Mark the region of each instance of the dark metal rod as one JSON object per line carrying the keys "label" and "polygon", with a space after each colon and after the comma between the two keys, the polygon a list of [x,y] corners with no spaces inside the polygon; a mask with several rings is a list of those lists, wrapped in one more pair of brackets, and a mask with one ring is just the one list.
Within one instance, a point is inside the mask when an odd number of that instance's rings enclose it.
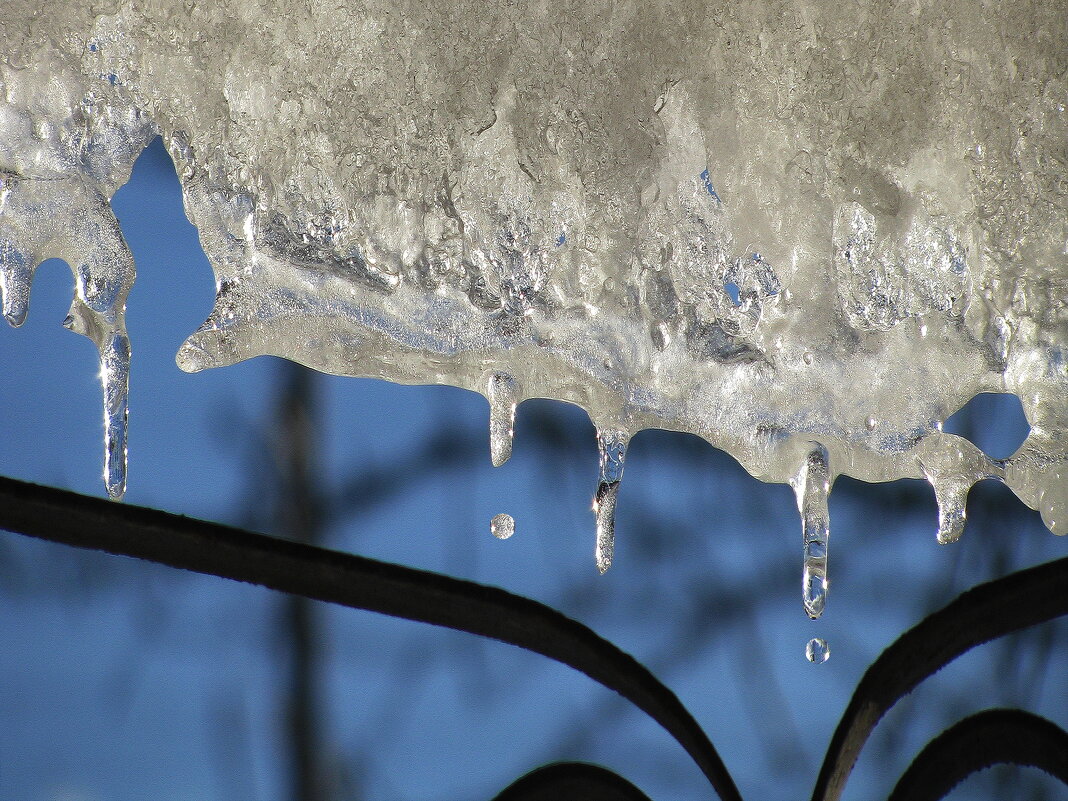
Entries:
{"label": "dark metal rod", "polygon": [[323,601],[457,629],[519,646],[573,667],[634,703],[668,730],[697,763],[723,801],[740,801],[741,796],[711,742],[677,697],[636,660],[579,623],[542,604],[498,589],[425,571],[399,566],[216,524],[0,477],[0,529],[82,548],[139,558],[174,567],[246,582]]}

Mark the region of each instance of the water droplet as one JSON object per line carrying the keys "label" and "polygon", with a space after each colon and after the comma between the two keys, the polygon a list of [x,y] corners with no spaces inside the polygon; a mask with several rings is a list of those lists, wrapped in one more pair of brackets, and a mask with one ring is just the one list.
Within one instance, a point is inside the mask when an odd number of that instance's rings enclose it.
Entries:
{"label": "water droplet", "polygon": [[600,573],[605,573],[611,567],[614,551],[614,515],[619,486],[623,475],[625,458],[629,435],[619,430],[598,431],[598,445],[600,457],[600,479],[593,506],[596,517],[596,535],[595,558],[597,567]]}
{"label": "water droplet", "polygon": [[511,456],[514,431],[514,421],[519,389],[518,383],[510,374],[502,372],[492,372],[487,379],[487,395],[490,405],[490,440],[491,462],[495,468],[503,465]]}
{"label": "water droplet", "polygon": [[812,353],[808,351],[805,351],[802,358],[805,364],[812,365],[814,358]]}
{"label": "water droplet", "polygon": [[805,652],[806,658],[811,662],[815,664],[821,664],[827,661],[830,655],[830,649],[826,641],[821,638],[813,638],[806,643]]}
{"label": "water droplet", "polygon": [[810,618],[815,619],[821,616],[824,610],[828,586],[827,575],[829,537],[829,519],[828,498],[830,490],[829,458],[826,449],[818,445],[809,454],[793,483],[802,520],[804,564],[803,573],[803,601],[805,610]]}
{"label": "water droplet", "polygon": [[514,534],[515,526],[514,519],[509,515],[505,513],[501,513],[492,518],[490,526],[490,530],[494,537],[502,540],[510,538]]}
{"label": "water droplet", "polygon": [[865,422],[866,428],[870,431],[874,431],[878,424],[877,419],[873,416],[869,415]]}

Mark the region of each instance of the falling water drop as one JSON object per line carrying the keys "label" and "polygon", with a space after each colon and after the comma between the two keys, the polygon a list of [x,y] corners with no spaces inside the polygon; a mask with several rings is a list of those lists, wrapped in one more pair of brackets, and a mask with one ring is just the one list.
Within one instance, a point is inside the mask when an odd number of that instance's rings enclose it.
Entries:
{"label": "falling water drop", "polygon": [[829,458],[826,449],[819,445],[809,453],[793,484],[802,520],[804,556],[803,583],[803,599],[805,611],[811,619],[819,618],[824,610],[828,585],[827,576],[829,534],[829,521],[828,498],[830,490]]}
{"label": "falling water drop", "polygon": [[805,652],[806,658],[811,662],[815,664],[821,664],[827,661],[830,655],[830,649],[826,641],[821,638],[813,638],[806,643]]}
{"label": "falling water drop", "polygon": [[490,441],[491,461],[494,467],[501,467],[511,456],[514,428],[514,421],[519,388],[518,383],[510,374],[502,372],[492,372],[487,381],[487,395],[490,405]]}
{"label": "falling water drop", "polygon": [[515,526],[514,519],[509,515],[504,512],[493,517],[491,521],[490,530],[494,537],[502,540],[510,538],[514,534]]}
{"label": "falling water drop", "polygon": [[629,435],[619,430],[598,431],[598,445],[600,457],[600,479],[593,506],[596,517],[596,538],[595,557],[598,570],[603,574],[611,567],[614,551],[614,517],[619,485],[623,475],[624,464]]}

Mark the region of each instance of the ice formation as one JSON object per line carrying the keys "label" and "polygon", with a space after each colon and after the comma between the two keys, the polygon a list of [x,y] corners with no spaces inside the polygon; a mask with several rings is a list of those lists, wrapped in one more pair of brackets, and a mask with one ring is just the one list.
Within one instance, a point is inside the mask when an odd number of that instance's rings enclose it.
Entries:
{"label": "ice formation", "polygon": [[[515,405],[535,395],[580,404],[601,433],[602,473],[596,500],[598,567],[612,560],[614,507],[626,440],[645,426],[692,432],[736,457],[755,477],[796,487],[804,522],[806,609],[818,614],[826,585],[827,492],[839,473],[870,481],[926,477],[939,500],[939,541],[960,537],[967,489],[983,477],[1002,480],[1058,534],[1068,531],[1068,18],[1063,0],[1011,3],[853,0],[781,2],[390,2],[102,0],[5,0],[0,29],[0,266],[5,317],[20,323],[34,266],[49,255],[67,259],[78,281],[69,324],[100,346],[106,397],[108,491],[122,495],[127,347],[122,308],[135,271],[108,203],[147,141],[161,134],[179,170],[186,208],[218,277],[216,308],[178,352],[179,366],[192,371],[273,353],[330,373],[462,386],[489,398],[493,464],[508,459]],[[940,423],[980,391],[1017,393],[1032,430],[1015,455],[995,461]]]}

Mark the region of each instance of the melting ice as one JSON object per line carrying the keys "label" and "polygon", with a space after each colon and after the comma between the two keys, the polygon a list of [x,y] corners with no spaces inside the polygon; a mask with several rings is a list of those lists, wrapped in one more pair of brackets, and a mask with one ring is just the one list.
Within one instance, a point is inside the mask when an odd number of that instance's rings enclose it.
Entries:
{"label": "melting ice", "polygon": [[[46,19],[37,0],[6,0],[0,24],[0,281],[4,316],[15,326],[25,318],[33,269],[51,255],[70,263],[78,286],[67,325],[98,345],[104,391],[107,490],[119,498],[125,483],[126,397],[129,354],[122,313],[135,269],[109,205],[147,141],[162,134],[179,171],[187,210],[217,276],[216,308],[179,351],[179,366],[192,371],[274,353],[331,373],[463,386],[489,398],[492,462],[508,459],[516,403],[534,396],[583,405],[601,432],[595,556],[602,571],[612,562],[615,502],[627,438],[648,426],[690,432],[729,452],[759,479],[794,484],[802,513],[807,613],[819,614],[826,585],[827,490],[839,471],[869,482],[927,477],[939,501],[938,541],[960,537],[968,487],[985,477],[1003,481],[1060,535],[1068,531],[1068,204],[1061,168],[1068,159],[1067,15],[1056,0],[1023,6],[967,0],[872,7],[871,0],[820,0],[791,8],[756,2],[717,4],[585,3],[564,13],[553,4],[369,2],[351,16],[331,5],[273,0],[227,3],[51,2]],[[996,461],[939,425],[976,393],[1017,393],[1032,430],[1015,455]]]}

